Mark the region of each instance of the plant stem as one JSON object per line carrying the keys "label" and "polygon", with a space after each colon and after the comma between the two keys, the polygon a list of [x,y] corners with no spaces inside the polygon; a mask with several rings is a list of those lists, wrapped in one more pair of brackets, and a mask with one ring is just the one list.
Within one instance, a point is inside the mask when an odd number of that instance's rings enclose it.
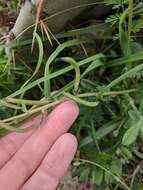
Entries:
{"label": "plant stem", "polygon": [[128,24],[128,42],[130,43],[131,34],[132,30],[132,26],[133,16],[133,8],[134,8],[133,4],[133,0],[128,0],[129,7],[128,5],[129,9],[128,17],[129,15]]}
{"label": "plant stem", "polygon": [[24,104],[33,106],[34,105],[40,106],[50,103],[49,100],[37,100],[39,101],[34,100],[36,101],[32,100],[18,99],[13,98],[9,97],[5,98],[4,100],[9,103],[10,101],[10,103],[19,104]]}
{"label": "plant stem", "polygon": [[99,168],[103,170],[112,176],[116,181],[120,183],[125,190],[132,190],[127,186],[128,185],[124,183],[121,179],[106,168],[99,164],[98,163],[83,159],[80,159],[76,160],[84,163],[87,163],[98,167]]}
{"label": "plant stem", "polygon": [[96,92],[98,93],[94,92],[96,93],[92,92],[94,93],[87,93],[76,95],[81,98],[83,97],[87,97],[92,96],[90,97],[95,96],[100,96],[98,95],[105,96],[115,96],[124,94],[133,92],[138,91],[136,89],[132,89],[130,90],[116,91],[104,92],[103,94],[101,93]]}
{"label": "plant stem", "polygon": [[42,111],[50,108],[54,106],[55,106],[63,101],[64,100],[58,100],[52,103],[50,103],[46,105],[36,108],[32,110],[30,110],[25,113],[12,117],[8,118],[9,119],[4,119],[3,122],[9,122],[13,120],[15,120],[28,116],[35,114]]}

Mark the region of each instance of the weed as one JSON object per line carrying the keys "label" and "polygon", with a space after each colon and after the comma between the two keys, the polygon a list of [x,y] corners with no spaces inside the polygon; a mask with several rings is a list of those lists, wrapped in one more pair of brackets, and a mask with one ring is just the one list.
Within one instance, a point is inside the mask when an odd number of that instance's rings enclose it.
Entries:
{"label": "weed", "polygon": [[[142,169],[142,161],[143,155],[142,151],[143,129],[143,83],[143,59],[142,36],[143,23],[142,19],[143,15],[143,3],[139,0],[105,0],[100,3],[112,8],[109,14],[97,22],[96,20],[90,24],[80,23],[80,27],[52,35],[49,31],[45,34],[38,30],[35,36],[35,47],[32,53],[30,52],[32,40],[18,40],[10,44],[16,62],[10,61],[5,57],[4,50],[7,45],[1,43],[0,46],[0,110],[0,135],[2,136],[9,131],[26,132],[17,127],[30,117],[47,109],[49,109],[61,102],[63,97],[76,101],[80,106],[80,116],[72,131],[77,136],[79,143],[79,150],[74,161],[75,175],[78,175],[80,180],[84,181],[88,180],[100,189],[110,188],[111,189],[138,189],[143,186]],[[51,42],[56,42],[49,54],[46,49],[46,45],[49,38]],[[25,129],[27,131],[36,126],[31,126],[31,128]],[[14,7],[14,3],[10,6]]]}

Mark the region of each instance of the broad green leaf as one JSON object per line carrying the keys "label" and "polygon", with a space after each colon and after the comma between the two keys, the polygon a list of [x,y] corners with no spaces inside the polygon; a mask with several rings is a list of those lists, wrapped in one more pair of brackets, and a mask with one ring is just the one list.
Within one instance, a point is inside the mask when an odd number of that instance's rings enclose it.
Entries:
{"label": "broad green leaf", "polygon": [[126,132],[123,137],[122,142],[122,144],[128,146],[135,142],[139,133],[141,125],[142,125],[143,120],[141,118],[141,121],[140,119],[136,125],[132,125]]}

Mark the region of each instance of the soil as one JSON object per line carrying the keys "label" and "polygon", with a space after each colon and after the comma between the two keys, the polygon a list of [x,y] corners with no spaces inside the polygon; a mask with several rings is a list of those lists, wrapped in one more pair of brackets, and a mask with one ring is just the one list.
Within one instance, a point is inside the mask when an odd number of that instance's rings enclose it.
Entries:
{"label": "soil", "polygon": [[70,169],[62,180],[57,190],[91,190],[91,188],[89,188],[84,184],[79,183],[78,178],[76,177],[72,177],[72,172]]}

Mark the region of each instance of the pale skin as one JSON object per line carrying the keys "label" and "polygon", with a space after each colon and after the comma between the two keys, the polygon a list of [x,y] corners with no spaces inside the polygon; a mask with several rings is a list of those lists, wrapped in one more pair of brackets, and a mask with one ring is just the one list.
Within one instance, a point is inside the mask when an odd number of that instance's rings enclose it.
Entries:
{"label": "pale skin", "polygon": [[[74,122],[78,116],[79,110],[77,104],[72,101],[66,101],[55,108],[51,113],[47,115],[44,123],[36,129],[30,132],[22,134],[13,133],[5,137],[0,139],[0,189],[3,190],[55,190],[57,187],[61,179],[64,175],[70,164],[75,154],[77,147],[77,141],[75,137],[71,134],[67,132]],[[34,123],[36,124],[40,120],[41,116],[37,116],[26,123],[22,127],[27,127]]]}

